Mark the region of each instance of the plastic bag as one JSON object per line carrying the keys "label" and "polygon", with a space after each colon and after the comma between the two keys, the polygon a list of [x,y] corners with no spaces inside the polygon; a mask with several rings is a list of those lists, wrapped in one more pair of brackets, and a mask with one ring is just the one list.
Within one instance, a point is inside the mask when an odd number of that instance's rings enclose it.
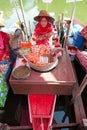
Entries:
{"label": "plastic bag", "polygon": [[7,96],[8,91],[8,87],[6,82],[5,81],[4,76],[1,72],[0,74],[0,107],[4,107]]}

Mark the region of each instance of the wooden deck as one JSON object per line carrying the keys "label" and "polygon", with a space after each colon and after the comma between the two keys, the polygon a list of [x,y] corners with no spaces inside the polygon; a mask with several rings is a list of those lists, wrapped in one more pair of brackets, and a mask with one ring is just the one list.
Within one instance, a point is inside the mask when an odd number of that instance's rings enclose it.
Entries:
{"label": "wooden deck", "polygon": [[12,73],[9,81],[12,89],[15,94],[50,94],[67,95],[71,95],[72,93],[72,91],[76,83],[76,82],[72,66],[71,62],[67,53],[64,51],[63,57],[59,59],[59,62],[57,66],[52,70],[48,72],[40,73],[42,72],[37,72],[33,70],[31,70],[31,75],[28,79],[24,80],[17,80],[12,77]]}

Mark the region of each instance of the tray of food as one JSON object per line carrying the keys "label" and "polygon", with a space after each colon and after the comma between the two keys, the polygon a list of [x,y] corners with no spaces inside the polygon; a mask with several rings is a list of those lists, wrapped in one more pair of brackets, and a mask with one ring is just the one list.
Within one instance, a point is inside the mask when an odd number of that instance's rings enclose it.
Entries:
{"label": "tray of food", "polygon": [[24,56],[29,55],[27,54],[31,52],[30,48],[21,48],[18,50],[18,54],[21,55],[26,55]]}
{"label": "tray of food", "polygon": [[32,62],[29,61],[29,63],[32,69],[33,68],[35,70],[42,72],[49,71],[56,67],[58,63],[58,59],[56,59],[56,60],[50,63],[40,64],[36,64]]}
{"label": "tray of food", "polygon": [[[28,57],[26,57],[30,65],[30,67],[34,69],[34,70],[41,71],[42,72],[51,70],[57,66],[58,62],[58,54],[60,51],[60,49],[53,49],[49,47],[51,46],[47,46],[42,44],[38,46],[39,45],[36,45],[32,46],[31,51],[27,56]],[[61,55],[62,57],[62,52],[64,51],[61,51]],[[60,58],[60,53],[59,56]]]}

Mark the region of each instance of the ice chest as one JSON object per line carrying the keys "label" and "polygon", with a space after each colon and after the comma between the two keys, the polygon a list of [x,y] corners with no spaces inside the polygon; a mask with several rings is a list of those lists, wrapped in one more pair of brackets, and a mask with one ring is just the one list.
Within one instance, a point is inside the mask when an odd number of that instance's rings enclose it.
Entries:
{"label": "ice chest", "polygon": [[10,66],[10,62],[4,61],[0,61],[0,65],[3,64],[1,65],[5,64],[9,65],[8,66],[4,74],[5,80],[7,79],[11,70]]}

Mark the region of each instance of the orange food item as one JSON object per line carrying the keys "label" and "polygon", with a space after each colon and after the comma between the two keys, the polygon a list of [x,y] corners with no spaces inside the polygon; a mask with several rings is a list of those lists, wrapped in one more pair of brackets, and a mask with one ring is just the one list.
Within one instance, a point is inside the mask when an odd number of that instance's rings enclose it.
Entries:
{"label": "orange food item", "polygon": [[32,46],[31,51],[34,53],[39,53],[39,55],[46,55],[50,54],[50,47],[42,44],[38,46],[39,45],[36,45]]}
{"label": "orange food item", "polygon": [[31,53],[28,54],[27,59],[32,62],[36,64],[38,63],[39,59],[38,55],[36,55],[36,54],[31,52]]}
{"label": "orange food item", "polygon": [[35,64],[40,65],[40,66],[44,64],[40,63],[40,56],[44,56],[42,55],[46,56],[50,54],[50,47],[42,44],[41,45],[37,46],[39,45],[35,45],[31,47],[31,52],[28,54],[27,59],[31,62]]}
{"label": "orange food item", "polygon": [[32,44],[29,42],[21,42],[20,47],[21,48],[31,48]]}

